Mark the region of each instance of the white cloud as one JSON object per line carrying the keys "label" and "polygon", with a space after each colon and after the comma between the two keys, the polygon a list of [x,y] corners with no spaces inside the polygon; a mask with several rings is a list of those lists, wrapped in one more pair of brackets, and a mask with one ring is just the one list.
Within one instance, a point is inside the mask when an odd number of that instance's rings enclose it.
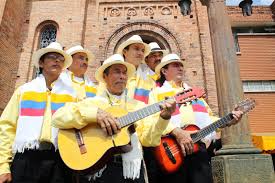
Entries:
{"label": "white cloud", "polygon": [[[251,5],[271,5],[273,1],[274,0],[253,0],[253,4]],[[226,0],[226,4],[229,5],[237,5],[235,6],[239,5],[239,3],[243,0]]]}

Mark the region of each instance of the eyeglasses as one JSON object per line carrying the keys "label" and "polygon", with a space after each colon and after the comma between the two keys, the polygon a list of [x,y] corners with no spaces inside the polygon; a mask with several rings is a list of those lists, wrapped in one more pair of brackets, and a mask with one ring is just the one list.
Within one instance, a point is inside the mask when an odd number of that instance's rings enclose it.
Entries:
{"label": "eyeglasses", "polygon": [[59,61],[64,62],[65,60],[64,56],[56,54],[49,54],[44,57],[48,59],[57,60],[58,58]]}
{"label": "eyeglasses", "polygon": [[80,59],[82,61],[88,61],[88,57],[80,55],[79,54],[78,59]]}

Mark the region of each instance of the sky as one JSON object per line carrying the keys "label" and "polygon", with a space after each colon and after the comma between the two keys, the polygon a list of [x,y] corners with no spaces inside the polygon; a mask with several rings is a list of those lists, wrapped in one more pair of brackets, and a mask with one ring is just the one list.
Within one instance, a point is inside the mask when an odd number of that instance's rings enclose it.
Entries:
{"label": "sky", "polygon": [[[271,5],[274,0],[253,0],[253,4],[251,5]],[[239,3],[243,0],[226,0],[226,4],[229,5],[239,5]]]}

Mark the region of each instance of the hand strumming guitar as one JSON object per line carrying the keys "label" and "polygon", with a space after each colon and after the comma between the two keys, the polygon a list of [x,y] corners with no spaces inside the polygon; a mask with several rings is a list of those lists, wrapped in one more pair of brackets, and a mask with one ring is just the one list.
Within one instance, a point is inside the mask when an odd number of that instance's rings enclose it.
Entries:
{"label": "hand strumming guitar", "polygon": [[100,109],[98,109],[97,114],[97,122],[100,126],[103,131],[107,133],[105,134],[112,135],[118,133],[120,129],[121,128],[119,123],[118,120],[109,113],[104,111]]}
{"label": "hand strumming guitar", "polygon": [[195,131],[189,131],[183,130],[180,128],[175,128],[171,133],[172,136],[174,136],[177,142],[180,146],[182,152],[184,156],[192,154],[194,149],[194,144],[191,138],[190,134],[197,132]]}

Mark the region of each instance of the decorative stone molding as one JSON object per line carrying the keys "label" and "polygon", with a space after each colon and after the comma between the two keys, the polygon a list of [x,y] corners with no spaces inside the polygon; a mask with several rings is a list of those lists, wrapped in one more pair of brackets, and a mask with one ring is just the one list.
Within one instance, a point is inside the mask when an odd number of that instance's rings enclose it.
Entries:
{"label": "decorative stone molding", "polygon": [[154,14],[154,9],[151,7],[146,7],[144,10],[144,15],[147,16],[153,16]]}
{"label": "decorative stone molding", "polygon": [[127,12],[127,16],[137,16],[137,10],[134,8],[128,8]]}
{"label": "decorative stone molding", "polygon": [[119,17],[121,14],[120,10],[117,8],[112,8],[110,12],[110,16],[113,17]]}
{"label": "decorative stone molding", "polygon": [[147,5],[143,4],[137,5],[133,7],[132,3],[130,2],[122,2],[118,3],[116,2],[110,3],[112,2],[99,3],[100,8],[104,13],[104,18],[113,17],[111,18],[123,16],[134,17],[139,17],[144,16],[148,17],[157,16],[171,16],[171,18],[180,14],[180,10],[178,6],[178,1],[171,2],[171,1],[167,2],[163,1],[159,1],[157,2],[155,1],[151,3],[149,2],[145,4]]}
{"label": "decorative stone molding", "polygon": [[163,7],[161,10],[161,14],[164,15],[171,15],[172,13],[171,8],[167,7]]}

